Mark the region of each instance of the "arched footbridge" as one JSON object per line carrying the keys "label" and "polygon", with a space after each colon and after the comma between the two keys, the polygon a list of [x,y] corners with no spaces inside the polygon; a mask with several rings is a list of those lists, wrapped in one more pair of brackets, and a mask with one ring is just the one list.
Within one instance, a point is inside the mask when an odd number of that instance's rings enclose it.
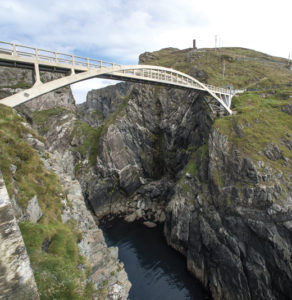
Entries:
{"label": "arched footbridge", "polygon": [[[57,89],[74,83],[92,78],[104,78],[152,84],[156,84],[196,90],[205,91],[217,105],[217,107],[223,108],[227,113],[232,114],[230,107],[232,98],[235,94],[242,91],[222,88],[205,84],[190,76],[181,72],[168,68],[146,65],[123,65],[67,54],[5,42],[0,42],[0,65],[34,69],[35,79],[34,85],[28,89],[22,90],[15,94],[1,100],[0,103],[11,107],[15,107],[32,99]],[[40,77],[40,71],[51,71],[63,73],[68,75],[46,83],[42,83]]]}

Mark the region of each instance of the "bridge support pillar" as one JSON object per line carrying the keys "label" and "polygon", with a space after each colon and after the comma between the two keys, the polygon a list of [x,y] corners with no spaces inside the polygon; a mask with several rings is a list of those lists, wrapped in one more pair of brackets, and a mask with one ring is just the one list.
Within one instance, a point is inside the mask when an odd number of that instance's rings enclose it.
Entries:
{"label": "bridge support pillar", "polygon": [[40,77],[39,65],[36,63],[34,65],[35,77],[35,81],[34,85],[37,85],[42,84]]}

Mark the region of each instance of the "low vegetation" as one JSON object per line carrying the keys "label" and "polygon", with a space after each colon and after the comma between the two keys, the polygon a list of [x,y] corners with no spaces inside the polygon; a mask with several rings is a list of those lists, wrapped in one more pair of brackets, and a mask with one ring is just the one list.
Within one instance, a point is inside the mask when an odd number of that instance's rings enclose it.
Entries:
{"label": "low vegetation", "polygon": [[186,179],[187,176],[195,177],[198,176],[199,166],[204,159],[205,159],[208,152],[208,141],[204,141],[206,142],[201,146],[191,153],[188,163],[186,165],[183,170],[182,176],[179,182],[179,186],[185,191],[187,192],[191,191],[191,187],[189,182]]}
{"label": "low vegetation", "polygon": [[76,121],[74,129],[71,135],[71,139],[74,139],[73,138],[78,140],[78,142],[76,146],[72,147],[73,152],[77,152],[81,155],[82,159],[86,159],[88,157],[91,164],[93,167],[96,163],[98,146],[100,137],[101,135],[102,129],[101,127],[97,128],[94,128],[89,125],[83,121],[79,120],[77,121]]}
{"label": "low vegetation", "polygon": [[64,108],[60,107],[57,107],[46,110],[36,111],[35,110],[32,114],[33,120],[36,125],[37,125],[38,131],[42,136],[44,134],[49,130],[50,126],[49,121],[50,123],[50,118],[55,118],[60,117],[64,114],[69,113],[69,111]]}

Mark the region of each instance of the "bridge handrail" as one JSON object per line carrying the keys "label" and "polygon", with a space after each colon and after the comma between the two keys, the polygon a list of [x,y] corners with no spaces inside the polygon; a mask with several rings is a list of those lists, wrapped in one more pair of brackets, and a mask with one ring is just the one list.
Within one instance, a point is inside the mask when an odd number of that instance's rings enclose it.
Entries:
{"label": "bridge handrail", "polygon": [[[22,57],[28,57],[33,58],[38,60],[42,60],[51,62],[55,62],[61,64],[68,64],[74,66],[80,66],[87,67],[88,69],[92,68],[96,69],[104,67],[117,67],[121,66],[120,64],[89,58],[87,57],[77,56],[60,52],[53,51],[40,48],[36,48],[19,44],[6,42],[4,41],[0,41],[0,51],[7,53],[11,55]],[[32,51],[26,51],[23,49],[29,49]],[[49,54],[53,55],[45,55],[44,53]]]}

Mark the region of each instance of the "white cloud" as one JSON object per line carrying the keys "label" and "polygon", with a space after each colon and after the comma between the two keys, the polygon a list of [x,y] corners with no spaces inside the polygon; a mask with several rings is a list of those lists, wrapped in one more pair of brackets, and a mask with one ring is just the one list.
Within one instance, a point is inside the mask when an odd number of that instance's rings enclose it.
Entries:
{"label": "white cloud", "polygon": [[287,57],[289,51],[292,52],[292,44],[289,34],[292,23],[291,12],[292,4],[291,0],[278,0],[277,2],[260,0],[233,1],[229,0],[207,0],[201,1],[187,0],[55,0],[39,1],[35,0],[11,0],[0,2],[0,24],[2,40],[13,41],[34,46],[112,61],[124,64],[130,64],[137,63],[139,54],[146,51],[151,51],[166,47],[188,48],[192,46],[192,39],[196,37],[198,47],[214,47],[214,37],[216,33],[224,46],[238,46],[250,48],[268,53],[273,55]]}

